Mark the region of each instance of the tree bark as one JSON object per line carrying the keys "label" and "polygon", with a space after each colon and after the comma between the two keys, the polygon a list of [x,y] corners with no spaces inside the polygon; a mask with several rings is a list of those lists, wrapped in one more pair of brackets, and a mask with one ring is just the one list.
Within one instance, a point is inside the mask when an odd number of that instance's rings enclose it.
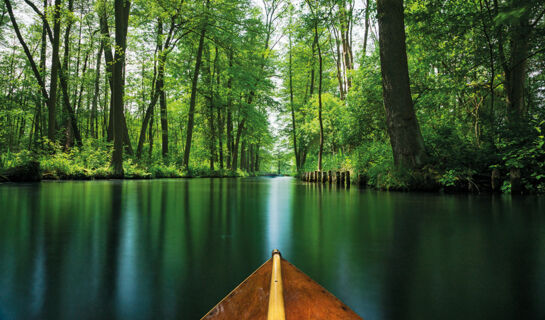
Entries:
{"label": "tree bark", "polygon": [[370,5],[370,0],[366,0],[365,10],[365,14],[364,33],[363,52],[363,55],[366,56],[367,47],[368,41],[369,25]]}
{"label": "tree bark", "polygon": [[[186,141],[183,160],[183,165],[187,170],[189,167],[189,162],[191,146],[193,131],[194,123],[194,119],[196,100],[198,80],[201,63],[204,44],[204,40],[206,32],[206,27],[207,23],[205,18],[201,30],[197,52],[195,65],[194,72],[192,80],[192,84],[188,117],[187,132],[186,137]],[[208,7],[208,0],[207,5]]]}
{"label": "tree bark", "polygon": [[116,27],[115,34],[116,47],[112,73],[113,119],[113,132],[114,148],[112,156],[112,165],[114,177],[123,177],[124,173],[123,168],[123,154],[124,132],[124,118],[123,113],[124,107],[123,103],[124,95],[124,82],[123,71],[125,62],[126,40],[128,25],[128,21],[130,9],[130,1],[126,0],[115,0],[114,6],[115,12],[115,23]]}
{"label": "tree bark", "polygon": [[54,20],[53,30],[52,49],[51,66],[50,85],[48,107],[48,139],[51,141],[55,141],[56,137],[56,110],[57,92],[59,65],[60,28],[60,7],[63,1],[59,0],[55,0],[54,5],[53,22]]}
{"label": "tree bark", "polygon": [[297,174],[300,170],[299,154],[297,146],[297,135],[296,131],[295,112],[294,102],[293,85],[293,68],[292,63],[293,65],[292,52],[292,44],[291,31],[289,37],[289,79],[290,101],[291,116],[292,124],[292,132],[293,144]]}
{"label": "tree bark", "polygon": [[385,106],[387,126],[393,153],[395,166],[411,168],[422,167],[426,158],[424,143],[414,109],[410,89],[405,38],[403,0],[377,0],[379,31],[379,40],[384,102]]}
{"label": "tree bark", "polygon": [[104,45],[103,40],[101,40],[99,49],[97,55],[94,88],[94,94],[92,100],[91,119],[91,123],[90,132],[92,137],[96,139],[98,138],[98,130],[97,111],[100,82],[100,78],[101,74],[100,70],[101,66],[102,53]]}
{"label": "tree bark", "polygon": [[317,40],[317,47],[319,63],[319,70],[318,93],[318,104],[319,110],[318,110],[320,133],[319,147],[318,162],[318,170],[321,171],[322,169],[323,146],[324,144],[323,123],[322,114],[322,86],[323,66],[322,55],[319,38],[318,31],[318,21],[316,20],[314,28],[315,30],[315,36]]}
{"label": "tree bark", "polygon": [[166,96],[164,88],[165,59],[165,54],[162,41],[163,29],[163,23],[161,18],[159,18],[158,21],[158,68],[157,85],[157,89],[159,93],[160,115],[161,130],[162,146],[162,153],[163,159],[166,159],[168,152],[168,124],[167,109]]}
{"label": "tree bark", "polygon": [[507,79],[508,83],[506,87],[507,91],[510,115],[514,121],[527,115],[527,109],[525,101],[525,88],[527,77],[527,61],[529,50],[529,36],[531,33],[531,28],[529,18],[529,9],[524,7],[528,4],[528,0],[516,0],[515,8],[524,10],[522,16],[514,21],[511,27],[510,44],[510,68]]}

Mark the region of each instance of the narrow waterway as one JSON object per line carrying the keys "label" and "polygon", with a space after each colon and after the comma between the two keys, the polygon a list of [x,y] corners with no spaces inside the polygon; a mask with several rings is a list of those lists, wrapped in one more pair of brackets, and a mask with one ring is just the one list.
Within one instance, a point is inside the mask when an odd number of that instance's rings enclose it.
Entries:
{"label": "narrow waterway", "polygon": [[0,184],[0,319],[198,319],[270,256],[272,249],[279,248],[284,257],[321,284],[366,319],[545,319],[545,197],[524,197],[390,193],[307,184],[291,178],[257,178],[253,179],[216,179],[125,181],[47,182],[36,184]]}

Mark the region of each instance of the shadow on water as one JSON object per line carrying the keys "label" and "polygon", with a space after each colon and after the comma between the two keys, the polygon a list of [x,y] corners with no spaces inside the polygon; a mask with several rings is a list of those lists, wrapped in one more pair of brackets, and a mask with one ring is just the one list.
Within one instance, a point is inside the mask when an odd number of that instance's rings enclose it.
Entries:
{"label": "shadow on water", "polygon": [[269,257],[272,249],[279,248],[284,256],[367,319],[480,319],[545,318],[545,199],[537,197],[515,198],[510,197],[389,193],[339,188],[335,185],[302,183],[290,178],[251,178],[247,179],[211,179],[132,181],[59,182],[23,185],[0,185],[0,319],[102,319],[199,318]]}

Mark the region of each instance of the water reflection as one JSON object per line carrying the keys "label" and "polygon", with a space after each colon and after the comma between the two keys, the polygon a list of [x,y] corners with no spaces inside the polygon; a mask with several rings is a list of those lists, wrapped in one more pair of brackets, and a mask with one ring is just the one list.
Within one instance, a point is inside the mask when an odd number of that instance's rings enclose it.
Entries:
{"label": "water reflection", "polygon": [[270,256],[272,248],[280,248],[285,256],[367,319],[387,319],[514,318],[545,319],[545,220],[544,199],[536,197],[517,198],[385,193],[339,189],[335,186],[299,183],[289,178],[271,179],[219,179],[79,182],[54,182],[26,185],[0,185],[0,319],[103,319],[198,318]]}

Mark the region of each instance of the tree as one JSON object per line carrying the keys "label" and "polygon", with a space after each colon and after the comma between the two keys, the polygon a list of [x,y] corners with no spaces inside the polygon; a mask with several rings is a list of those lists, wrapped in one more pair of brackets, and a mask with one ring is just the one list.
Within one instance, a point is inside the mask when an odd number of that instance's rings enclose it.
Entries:
{"label": "tree", "polygon": [[114,6],[115,10],[115,39],[116,47],[113,66],[112,67],[112,97],[113,103],[112,107],[113,119],[113,133],[114,147],[112,155],[112,163],[113,175],[117,177],[123,177],[124,173],[123,168],[123,155],[124,129],[124,83],[123,71],[125,64],[126,42],[130,9],[130,0],[115,0]]}
{"label": "tree", "polygon": [[395,163],[398,166],[410,168],[420,167],[425,163],[426,157],[424,142],[416,116],[411,95],[406,50],[403,4],[403,0],[377,0],[377,6],[379,30],[380,61],[381,63],[383,94],[387,125]]}
{"label": "tree", "polygon": [[[203,49],[204,45],[204,40],[206,33],[207,24],[207,20],[205,17],[202,22],[198,46],[196,56],[195,68],[194,69],[192,81],[190,103],[189,108],[187,130],[186,141],[183,159],[183,165],[187,170],[189,167],[189,160],[193,133],[195,110],[197,90],[198,81],[202,58]],[[206,0],[206,9],[208,8],[209,0]]]}

